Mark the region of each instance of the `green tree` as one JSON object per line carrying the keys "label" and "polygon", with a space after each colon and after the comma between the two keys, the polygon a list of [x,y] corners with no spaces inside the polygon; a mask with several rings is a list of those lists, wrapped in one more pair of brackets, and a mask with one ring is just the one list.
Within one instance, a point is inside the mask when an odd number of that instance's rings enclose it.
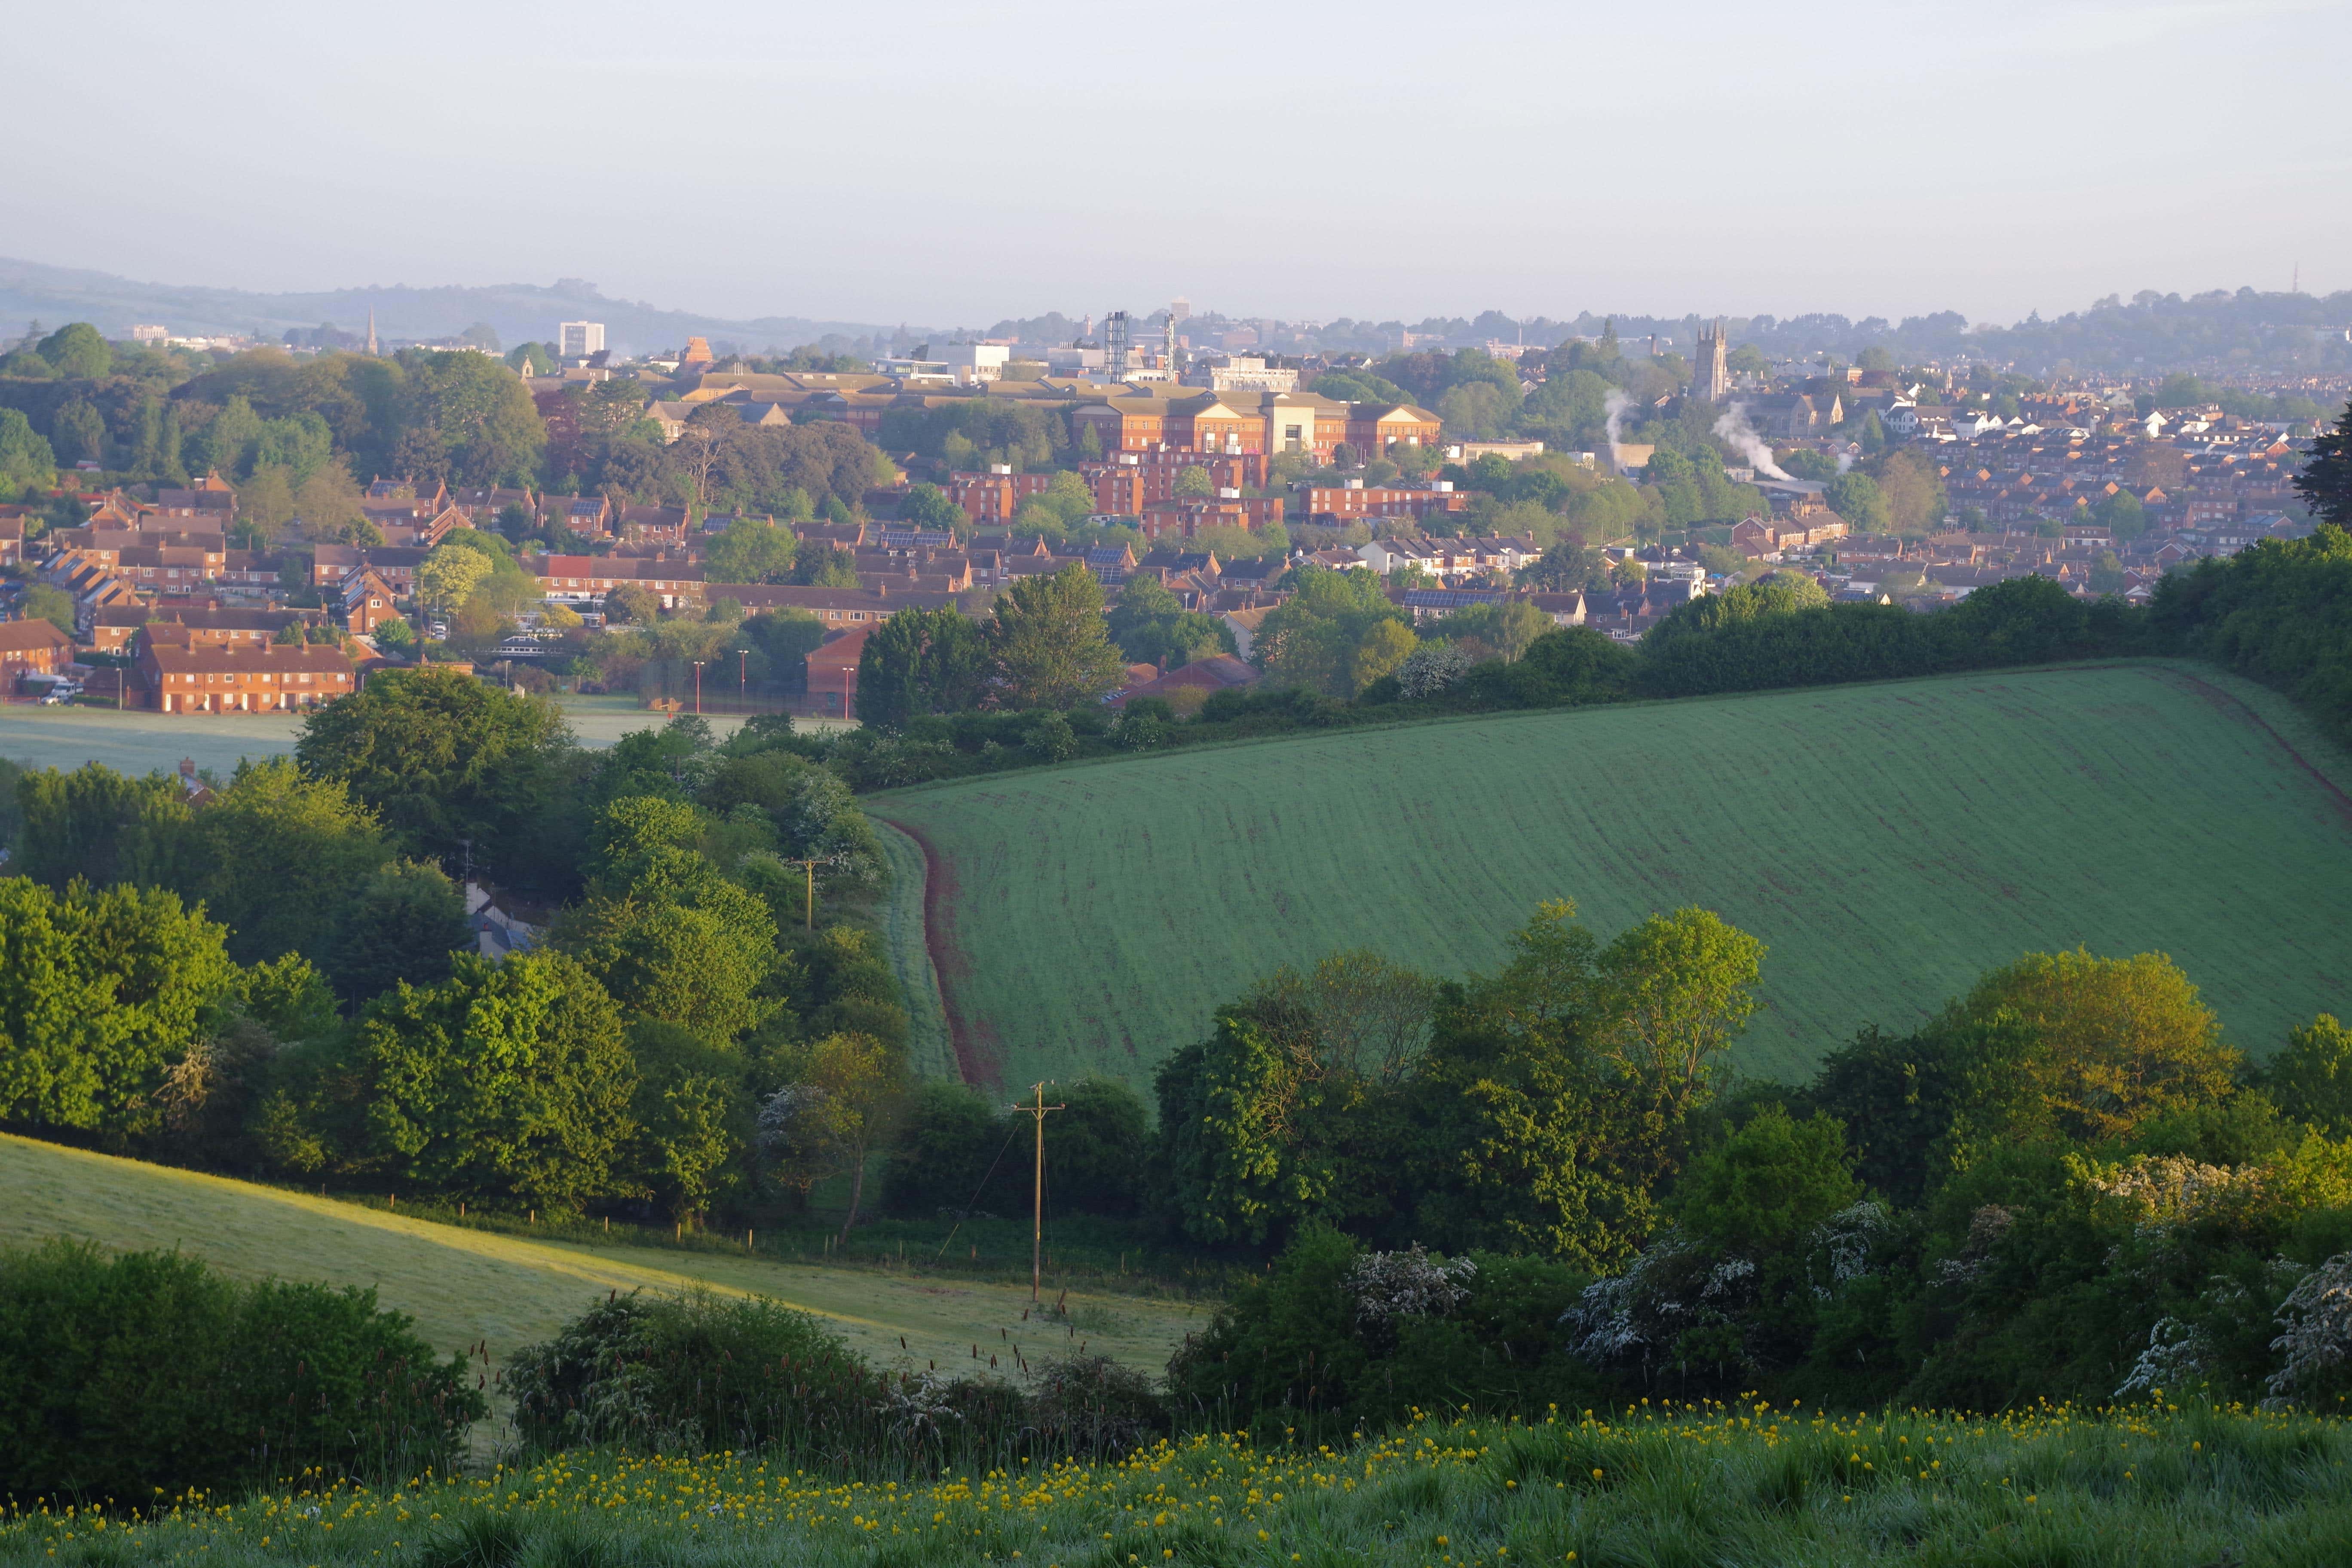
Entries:
{"label": "green tree", "polygon": [[642,1021],[631,1030],[631,1050],[642,1074],[632,1110],[639,1130],[635,1165],[643,1183],[667,1211],[681,1219],[701,1215],[721,1188],[732,1185],[733,1162],[748,1144],[751,1131],[751,1104],[741,1084],[742,1060],[730,1053],[714,1049],[688,1029]]}
{"label": "green tree", "polygon": [[184,891],[203,899],[209,911],[229,926],[231,956],[248,964],[295,952],[323,965],[333,942],[337,914],[390,855],[390,846],[373,812],[353,800],[344,781],[307,777],[289,757],[241,762],[233,778],[193,820],[201,847],[201,872]]}
{"label": "green tree", "polygon": [[0,408],[0,490],[14,492],[30,487],[45,488],[53,483],[58,460],[49,442],[34,429],[23,413],[16,408]]}
{"label": "green tree", "polygon": [[[660,851],[691,849],[700,843],[709,825],[701,811],[683,801],[655,795],[634,795],[615,797],[601,809],[589,833],[583,871],[592,891],[618,896],[646,873]],[[654,741],[658,748],[657,754],[674,759],[693,754],[683,733],[673,731],[635,731],[626,742]]]}
{"label": "green tree", "polygon": [[446,541],[436,546],[416,569],[416,596],[428,607],[446,612],[466,602],[493,573],[493,563],[479,552]]}
{"label": "green tree", "polygon": [[294,491],[295,512],[303,521],[305,535],[314,541],[360,545],[381,544],[383,537],[361,510],[362,492],[342,460],[331,460],[320,466],[302,479]]}
{"label": "green tree", "polygon": [[107,451],[107,433],[103,418],[88,401],[77,397],[66,403],[52,417],[50,441],[60,465],[69,467],[87,461],[105,465]]}
{"label": "green tree", "polygon": [[1206,467],[1192,465],[1180,470],[1174,484],[1174,494],[1181,499],[1207,499],[1214,494],[1214,487]]}
{"label": "green tree", "polygon": [[268,550],[297,514],[297,505],[286,468],[266,463],[257,466],[238,489],[237,516],[232,530],[242,547]]}
{"label": "green tree", "polygon": [[867,1154],[886,1139],[903,1090],[903,1068],[896,1057],[873,1037],[855,1033],[833,1033],[792,1051],[782,1064],[786,1084],[763,1106],[759,1125],[762,1152],[774,1180],[804,1194],[819,1180],[845,1173],[851,1179],[850,1203],[841,1235],[845,1238],[858,1219]]}
{"label": "green tree", "polygon": [[1210,1037],[1171,1057],[1155,1079],[1167,1165],[1165,1200],[1183,1230],[1196,1240],[1265,1242],[1318,1223],[1376,1226],[1394,1221],[1402,1172],[1412,1162],[1406,1108],[1428,1030],[1433,987],[1425,978],[1362,952],[1332,955],[1307,974],[1279,969],[1242,1001],[1219,1011]]}
{"label": "green tree", "polygon": [[1602,946],[1575,921],[1572,904],[1547,902],[1515,939],[1512,961],[1496,975],[1466,987],[1460,1005],[1442,1011],[1425,1079],[1442,1100],[1434,1142],[1445,1173],[1437,1205],[1462,1232],[1599,1268],[1632,1257],[1655,1223],[1655,1194],[1681,1168],[1690,1117],[1713,1097],[1728,1047],[1752,1011],[1762,945],[1703,910],[1652,917]]}
{"label": "green tree", "polygon": [[564,828],[555,817],[564,782],[558,763],[570,741],[560,709],[543,699],[515,696],[466,675],[422,668],[373,676],[362,689],[308,714],[295,754],[308,773],[348,784],[353,798],[375,812],[405,853],[453,864],[471,857],[488,874],[541,885],[554,873],[546,862],[551,834]]}
{"label": "green tree", "polygon": [[85,322],[75,322],[63,327],[39,341],[37,353],[58,375],[70,379],[95,380],[108,376],[113,365],[113,351],[94,326]]}
{"label": "green tree", "polygon": [[46,620],[57,630],[69,637],[75,636],[78,618],[74,599],[62,590],[37,580],[26,584],[20,602],[23,618],[29,620]]}
{"label": "green tree", "polygon": [[159,773],[133,779],[94,762],[68,773],[49,768],[23,774],[16,784],[22,826],[14,845],[13,871],[62,892],[78,878],[98,887],[124,881],[191,888],[202,874],[194,828],[194,814],[173,784]]}
{"label": "green tree", "polygon": [[726,531],[709,542],[706,567],[707,581],[716,584],[780,583],[787,579],[794,561],[799,542],[788,530],[771,523],[738,517]]}
{"label": "green tree", "polygon": [[263,431],[263,422],[244,393],[232,394],[220,410],[194,439],[191,467],[203,467],[231,479],[240,479],[248,472],[254,453],[257,449]]}
{"label": "green tree", "polygon": [[522,380],[494,357],[468,352],[410,351],[401,357],[406,376],[401,414],[408,437],[422,437],[414,449],[417,474],[434,472],[445,465],[451,483],[474,486],[530,482],[546,443],[545,426]]}
{"label": "green tree", "polygon": [[1138,575],[1124,586],[1108,618],[1107,629],[1125,658],[1133,662],[1156,663],[1164,658],[1171,668],[1200,658],[1234,651],[1236,645],[1230,629],[1221,617],[1186,611],[1180,601],[1154,578]]}
{"label": "green tree", "polygon": [[[2352,529],[2352,403],[2348,403],[2333,427],[2314,433],[2310,452],[2294,482],[2310,511],[2319,519],[2342,528]],[[6,444],[5,428],[0,428],[0,462],[5,462]]]}
{"label": "green tree", "polygon": [[2352,1034],[2332,1016],[2322,1014],[2310,1025],[2290,1031],[2286,1047],[2265,1066],[2261,1080],[2284,1114],[2307,1123],[2328,1138],[2352,1137]]}
{"label": "green tree", "polygon": [[942,1211],[1012,1213],[1018,1209],[1019,1195],[1007,1156],[1020,1128],[1007,1123],[992,1101],[966,1083],[932,1080],[916,1085],[895,1125],[884,1167],[884,1206],[887,1212],[905,1217],[929,1217]]}
{"label": "green tree", "polygon": [[721,875],[717,866],[693,847],[709,831],[705,818],[690,805],[636,795],[615,800],[604,809],[591,835],[588,900],[561,916],[552,938],[558,946],[577,955],[621,1005],[637,1015],[692,1029],[714,1042],[726,1042],[757,1026],[780,1005],[770,990],[779,970],[776,922],[764,901]]}
{"label": "green tree", "polygon": [[1268,613],[1253,642],[1251,658],[1272,680],[1343,697],[1355,695],[1366,684],[1400,666],[1412,646],[1403,610],[1388,601],[1384,584],[1370,571],[1333,571],[1309,563],[1290,573],[1295,596]]}
{"label": "green tree", "polygon": [[997,600],[992,642],[997,665],[1003,673],[1013,699],[1022,706],[1066,710],[1094,700],[1118,687],[1124,665],[1110,643],[1102,613],[1103,602],[1099,580],[1076,562],[1051,575],[1034,575],[1018,580]]}
{"label": "green tree", "polygon": [[791,574],[791,580],[794,584],[815,586],[854,588],[859,586],[854,552],[843,547],[824,542],[816,542],[799,547]]}
{"label": "green tree", "polygon": [[977,705],[992,666],[992,653],[984,628],[949,605],[935,610],[911,609],[899,611],[869,635],[861,650],[856,701],[861,722],[882,731],[900,731],[913,717],[959,711]]}
{"label": "green tree", "polygon": [[25,877],[0,878],[0,1120],[68,1128],[141,1131],[156,1117],[152,1097],[168,1065],[199,1043],[211,1011],[233,992],[237,974],[224,948],[226,931],[168,891],[121,885],[96,891],[79,882],[61,894]]}
{"label": "green tree", "polygon": [[1895,531],[1906,537],[1921,537],[1941,529],[1948,503],[1944,485],[1932,466],[1904,452],[1889,453],[1878,467],[1876,480],[1885,502],[1889,524]]}
{"label": "green tree", "polygon": [[1893,520],[1885,496],[1875,479],[1865,474],[1851,471],[1832,477],[1825,485],[1824,499],[1831,509],[1846,521],[1857,533],[1879,533],[1888,531]]}
{"label": "green tree", "polygon": [[387,862],[351,887],[334,915],[322,964],[341,994],[358,1005],[404,982],[421,986],[437,985],[448,978],[456,953],[471,945],[463,894],[451,879],[430,863],[412,860]]}
{"label": "green tree", "polygon": [[2023,1133],[2046,1126],[2071,1139],[2092,1140],[2126,1135],[2148,1117],[2214,1102],[2231,1093],[2240,1056],[2221,1041],[2219,1019],[2184,974],[2161,954],[2108,960],[2080,951],[2029,954],[1984,976],[1952,1013],[1952,1022],[1986,1026],[2011,1020],[2023,1030],[2031,1049],[2016,1065],[2015,1089],[1982,1131],[1990,1137],[2004,1125]]}
{"label": "green tree", "polygon": [[[553,936],[558,947],[576,956],[622,1005],[635,1015],[680,1026],[713,1041],[729,1042],[760,1026],[781,1004],[763,993],[777,971],[774,921],[767,906],[751,894],[718,877],[714,868],[681,898],[673,886],[651,885],[623,897],[593,899],[562,916]],[[689,852],[666,851],[667,857],[702,860]]]}
{"label": "green tree", "polygon": [[926,531],[945,531],[965,528],[970,521],[962,510],[954,504],[939,487],[926,483],[918,483],[910,487],[900,509],[900,519],[911,527]]}
{"label": "green tree", "polygon": [[2139,498],[2125,489],[2105,496],[2089,510],[2092,521],[2108,529],[2117,542],[2128,542],[2144,534],[2147,527],[2145,509]]}
{"label": "green tree", "polygon": [[617,1009],[587,971],[560,953],[515,956],[499,964],[470,955],[457,960],[450,980],[431,987],[402,986],[370,1004],[357,1032],[352,1059],[371,1156],[395,1180],[430,1190],[482,1196],[509,1196],[561,1211],[614,1190],[614,1162],[635,1131],[629,1109],[636,1080]]}
{"label": "green tree", "polygon": [[1673,1211],[1684,1232],[1703,1247],[1716,1252],[1783,1254],[1796,1249],[1821,1222],[1862,1198],[1863,1191],[1852,1173],[1842,1123],[1823,1114],[1795,1121],[1780,1105],[1767,1105],[1718,1146],[1696,1157],[1675,1191]]}

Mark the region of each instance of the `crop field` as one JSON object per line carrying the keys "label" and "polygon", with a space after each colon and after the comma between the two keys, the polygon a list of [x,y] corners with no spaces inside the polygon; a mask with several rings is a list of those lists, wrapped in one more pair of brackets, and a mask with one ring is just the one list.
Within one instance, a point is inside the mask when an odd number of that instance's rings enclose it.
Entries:
{"label": "crop field", "polygon": [[2084,946],[2101,955],[2167,952],[2200,985],[2234,1042],[2261,1056],[2320,1010],[2351,1017],[2352,763],[2274,694],[2201,667],[2152,662],[1971,676],[1304,736],[925,786],[877,797],[869,808],[926,847],[929,883],[894,895],[926,901],[928,942],[961,1072],[1004,1086],[1101,1071],[1147,1090],[1154,1066],[1270,969],[1360,946],[1438,975],[1494,968],[1539,900],[1569,897],[1604,937],[1657,910],[1696,903],[1767,943],[1762,1009],[1738,1049],[1746,1071],[1797,1078],[1864,1024],[1911,1027],[1990,968],[2028,951]]}
{"label": "crop field", "polygon": [[[117,1250],[177,1247],[236,1276],[377,1287],[382,1304],[411,1313],[425,1338],[444,1352],[486,1339],[494,1360],[540,1339],[611,1289],[674,1292],[698,1284],[722,1293],[764,1295],[822,1317],[860,1352],[885,1366],[908,1354],[948,1363],[982,1341],[1038,1344],[1063,1332],[1022,1320],[1029,1292],[1009,1286],[641,1246],[556,1245],[409,1217],[400,1213],[0,1135],[0,1245],[30,1245],[57,1235],[90,1238]],[[1068,1304],[1090,1347],[1156,1375],[1184,1332],[1202,1324],[1205,1309],[1125,1296],[1084,1296],[1072,1291]]]}

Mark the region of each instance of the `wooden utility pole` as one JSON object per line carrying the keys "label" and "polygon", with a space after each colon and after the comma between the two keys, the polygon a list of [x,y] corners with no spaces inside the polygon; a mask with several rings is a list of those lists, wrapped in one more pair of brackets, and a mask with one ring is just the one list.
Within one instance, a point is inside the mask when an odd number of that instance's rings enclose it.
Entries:
{"label": "wooden utility pole", "polygon": [[803,865],[806,877],[804,930],[814,932],[814,866],[819,862],[814,858],[791,860],[786,863]]}
{"label": "wooden utility pole", "polygon": [[1042,1201],[1044,1165],[1043,1144],[1043,1120],[1045,1115],[1066,1108],[1059,1104],[1048,1106],[1043,1102],[1043,1081],[1034,1085],[1034,1104],[1013,1103],[1008,1110],[1034,1116],[1035,1122],[1035,1158],[1033,1194],[1033,1304],[1039,1300],[1042,1253]]}

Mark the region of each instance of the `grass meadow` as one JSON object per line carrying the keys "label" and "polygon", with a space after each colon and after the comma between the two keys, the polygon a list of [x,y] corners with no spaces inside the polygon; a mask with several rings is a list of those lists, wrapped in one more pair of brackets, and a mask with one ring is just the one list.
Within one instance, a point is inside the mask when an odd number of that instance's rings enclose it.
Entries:
{"label": "grass meadow", "polygon": [[[522,1344],[541,1341],[609,1290],[673,1292],[698,1286],[725,1294],[762,1295],[816,1315],[878,1365],[899,1360],[969,1363],[971,1346],[1027,1344],[1030,1353],[1060,1347],[1067,1331],[1026,1319],[1028,1286],[880,1266],[831,1267],[722,1244],[690,1249],[646,1245],[618,1226],[614,1240],[541,1241],[497,1230],[436,1223],[406,1209],[245,1183],[0,1134],[0,1244],[30,1245],[57,1235],[91,1238],[116,1251],[176,1247],[235,1276],[376,1287],[381,1303],[413,1315],[423,1336],[445,1353],[481,1340],[495,1362]],[[1073,1289],[1066,1316],[1082,1328],[1089,1348],[1157,1376],[1181,1335],[1203,1323],[1208,1305]],[[1023,1275],[1027,1264],[1025,1225],[1019,1238]]]}
{"label": "grass meadow", "polygon": [[[1604,936],[1658,910],[1699,903],[1767,943],[1762,1010],[1738,1048],[1746,1071],[1796,1078],[1866,1021],[1904,1029],[2020,952],[2085,946],[2102,955],[2167,952],[2200,984],[2235,1042],[2261,1056],[2320,1010],[2352,1016],[2352,975],[2339,960],[2352,910],[2352,763],[2274,694],[2201,667],[2150,661],[1487,718],[1251,742],[923,786],[876,797],[869,809],[931,850],[929,951],[967,1074],[1009,1086],[1101,1071],[1143,1089],[1164,1055],[1205,1032],[1213,1009],[1275,966],[1357,946],[1442,975],[1494,966],[1539,900],[1568,897]],[[902,878],[898,901],[923,896]]]}
{"label": "grass meadow", "polygon": [[[291,754],[301,728],[298,715],[183,715],[80,706],[47,708],[20,703],[0,704],[0,756],[31,767],[71,770],[91,760],[132,775],[175,769],[183,758],[193,759],[202,768],[226,776],[241,759]],[[668,716],[647,710],[634,697],[566,696],[560,700],[578,742],[591,750],[609,747],[631,731],[662,726]],[[706,720],[722,741],[741,725],[741,717],[712,715]],[[809,719],[795,722],[817,730],[847,728],[838,720]]]}
{"label": "grass meadow", "polygon": [[2336,1419],[2158,1405],[2095,1414],[2045,1408],[1990,1419],[1911,1414],[1845,1418],[1760,1405],[1556,1414],[1536,1424],[1436,1419],[1330,1446],[1262,1448],[1213,1434],[1165,1442],[1120,1460],[853,1477],[770,1467],[754,1455],[658,1459],[590,1451],[375,1490],[328,1481],[247,1500],[162,1499],[141,1518],[95,1509],[14,1510],[0,1523],[0,1564],[414,1564],[417,1568],[623,1568],[629,1564],[872,1563],[904,1568],[986,1562],[1046,1568],[1142,1568],[1150,1563],[1501,1568],[1532,1563],[1611,1568],[1904,1563],[2014,1568],[2315,1568],[2352,1560],[2352,1433]]}

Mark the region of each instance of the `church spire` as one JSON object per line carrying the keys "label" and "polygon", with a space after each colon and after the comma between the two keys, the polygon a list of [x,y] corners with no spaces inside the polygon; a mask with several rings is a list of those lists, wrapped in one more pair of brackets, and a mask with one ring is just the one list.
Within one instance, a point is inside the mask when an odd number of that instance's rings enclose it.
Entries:
{"label": "church spire", "polygon": [[369,317],[366,344],[366,353],[373,356],[379,354],[379,348],[374,312],[372,306],[369,310]]}

